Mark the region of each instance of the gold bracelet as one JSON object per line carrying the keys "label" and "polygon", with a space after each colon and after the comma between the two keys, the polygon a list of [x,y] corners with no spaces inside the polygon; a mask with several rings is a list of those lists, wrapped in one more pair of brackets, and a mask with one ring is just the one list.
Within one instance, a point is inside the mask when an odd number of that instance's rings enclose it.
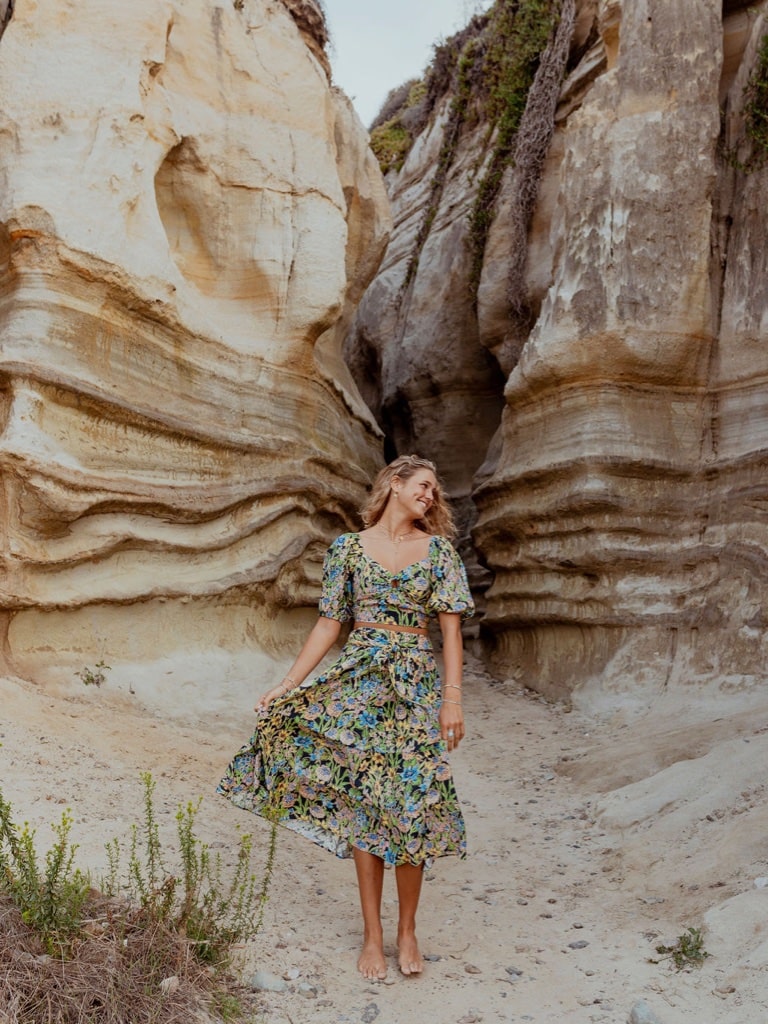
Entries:
{"label": "gold bracelet", "polygon": [[284,685],[286,682],[291,684],[296,685],[296,681],[290,676],[286,676],[283,678],[283,682],[280,687],[281,690],[288,690],[290,687]]}
{"label": "gold bracelet", "polygon": [[448,703],[453,704],[457,706],[462,707],[462,706],[461,702],[454,701],[443,698],[441,703]]}
{"label": "gold bracelet", "polygon": [[455,684],[445,684],[445,689],[451,688],[459,690],[463,689],[462,688],[462,686]]}

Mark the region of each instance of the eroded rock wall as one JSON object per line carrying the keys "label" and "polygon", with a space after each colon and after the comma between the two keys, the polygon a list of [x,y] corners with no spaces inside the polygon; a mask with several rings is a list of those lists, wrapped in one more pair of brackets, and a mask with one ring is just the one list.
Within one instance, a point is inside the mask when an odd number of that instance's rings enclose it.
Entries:
{"label": "eroded rock wall", "polygon": [[734,120],[764,21],[751,11],[748,46],[728,46],[743,28],[744,11],[724,17],[720,0],[694,5],[683,0],[613,3],[600,6],[599,27],[607,65],[566,125],[552,225],[552,279],[540,316],[507,383],[500,456],[476,496],[481,511],[476,538],[494,570],[486,624],[494,665],[551,695],[620,691],[645,696],[668,687],[713,682],[724,688],[759,683],[765,662],[765,530],[763,520],[766,416],[763,411],[765,316],[765,171],[738,172],[722,154],[720,98]]}
{"label": "eroded rock wall", "polygon": [[468,284],[471,258],[467,246],[467,220],[474,192],[470,184],[484,127],[480,126],[463,140],[454,161],[412,284],[406,289],[404,283],[429,196],[450,106],[449,97],[431,126],[417,142],[400,172],[391,175],[388,182],[394,220],[393,235],[380,269],[358,308],[346,346],[348,361],[363,394],[387,434],[390,454],[415,452],[435,460],[467,530],[471,515],[469,498],[473,476],[483,460],[501,414],[503,378],[496,362],[480,342]]}
{"label": "eroded rock wall", "polygon": [[[388,454],[416,451],[435,460],[455,505],[463,553],[469,562],[473,581],[481,587],[485,575],[472,553],[469,536],[476,512],[471,496],[476,476],[493,449],[504,404],[503,390],[510,363],[501,353],[511,348],[505,333],[509,330],[508,271],[514,241],[505,226],[491,228],[478,289],[471,245],[471,221],[479,190],[491,158],[494,136],[485,117],[487,82],[472,93],[462,125],[457,129],[455,90],[443,91],[400,168],[389,171],[386,179],[394,216],[392,237],[380,269],[361,301],[344,349],[357,384],[385,433]],[[532,230],[526,279],[529,302],[539,306],[549,282],[551,257],[548,233],[559,157],[549,159]],[[472,46],[474,80],[482,76],[482,54],[496,46],[485,18],[477,17],[456,37],[455,50],[467,54]],[[574,52],[585,46],[594,27],[594,0],[582,0],[573,37]],[[512,170],[506,171],[495,224],[503,225],[510,202]],[[419,117],[414,109],[402,112],[405,124]],[[427,76],[428,99],[434,85]],[[453,89],[461,72],[454,69]],[[446,62],[447,44],[439,61]],[[455,146],[446,143],[454,134]]]}
{"label": "eroded rock wall", "polygon": [[331,87],[318,55],[317,4],[269,0],[140,0],[132,5],[43,1],[17,4],[0,43],[0,291],[2,424],[0,434],[3,499],[0,526],[5,654],[10,669],[32,676],[53,659],[80,665],[95,656],[148,660],[179,649],[209,648],[280,650],[292,610],[316,600],[321,552],[331,538],[353,523],[367,481],[380,462],[380,434],[340,361],[338,330],[370,278],[386,242],[390,215],[381,175],[348,100]]}
{"label": "eroded rock wall", "polygon": [[[401,170],[388,175],[396,226],[382,269],[364,298],[349,344],[356,374],[395,447],[426,447],[458,482],[474,477],[466,520],[477,510],[474,542],[491,578],[482,625],[483,648],[494,670],[556,697],[647,694],[691,683],[743,688],[762,681],[766,656],[766,406],[766,171],[744,136],[744,90],[766,31],[765,5],[714,0],[579,0],[567,72],[527,240],[523,294],[510,294],[511,267],[520,260],[511,217],[516,203],[514,167],[506,171],[487,241],[475,305],[468,295],[468,216],[490,140],[482,122],[463,133],[413,281],[397,303],[451,110],[450,94],[413,146]],[[519,299],[531,317],[526,325],[510,313]]]}

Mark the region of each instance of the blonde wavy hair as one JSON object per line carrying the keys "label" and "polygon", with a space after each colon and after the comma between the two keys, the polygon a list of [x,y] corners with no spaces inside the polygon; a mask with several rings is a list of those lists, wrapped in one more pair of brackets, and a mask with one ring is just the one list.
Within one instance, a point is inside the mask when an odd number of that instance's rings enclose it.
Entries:
{"label": "blonde wavy hair", "polygon": [[406,481],[420,470],[428,469],[435,475],[436,483],[432,504],[425,516],[414,523],[429,534],[445,536],[452,539],[455,535],[455,528],[452,513],[448,504],[434,464],[428,460],[415,455],[404,455],[397,458],[379,472],[373,483],[370,495],[359,512],[366,528],[376,524],[383,514],[392,493],[392,481],[396,478]]}

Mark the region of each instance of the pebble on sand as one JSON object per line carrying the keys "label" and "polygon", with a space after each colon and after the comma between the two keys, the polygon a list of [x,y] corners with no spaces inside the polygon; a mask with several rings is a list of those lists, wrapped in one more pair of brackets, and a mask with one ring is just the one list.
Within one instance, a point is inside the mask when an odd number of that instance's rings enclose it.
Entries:
{"label": "pebble on sand", "polygon": [[279,992],[285,991],[288,987],[286,981],[265,970],[258,970],[251,978],[249,983],[251,990]]}
{"label": "pebble on sand", "polygon": [[633,1006],[628,1019],[628,1024],[662,1024],[661,1020],[653,1011],[645,1000],[640,999]]}

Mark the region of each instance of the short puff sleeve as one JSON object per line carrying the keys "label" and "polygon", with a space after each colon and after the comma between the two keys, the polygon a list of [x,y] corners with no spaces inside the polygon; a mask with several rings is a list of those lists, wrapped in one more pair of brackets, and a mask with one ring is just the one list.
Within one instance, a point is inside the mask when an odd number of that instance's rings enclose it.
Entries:
{"label": "short puff sleeve", "polygon": [[427,603],[427,610],[432,616],[442,612],[460,614],[463,620],[471,617],[474,612],[474,604],[469,588],[465,568],[458,554],[450,542],[444,537],[436,536],[433,543],[431,564],[432,590]]}
{"label": "short puff sleeve", "polygon": [[352,574],[349,564],[350,534],[344,534],[337,538],[329,547],[324,558],[323,571],[322,592],[318,609],[321,616],[343,622],[353,618],[353,583]]}

